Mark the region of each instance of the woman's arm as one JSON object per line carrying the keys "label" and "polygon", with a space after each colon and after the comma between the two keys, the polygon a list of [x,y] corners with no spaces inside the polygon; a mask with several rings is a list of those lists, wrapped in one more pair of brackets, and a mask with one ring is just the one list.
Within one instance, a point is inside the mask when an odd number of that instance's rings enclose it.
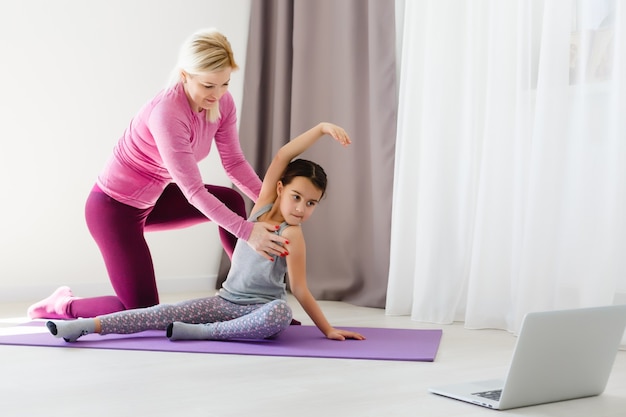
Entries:
{"label": "woman's arm", "polygon": [[[166,169],[172,179],[179,187],[189,202],[211,220],[241,239],[248,240],[254,229],[254,225],[231,210],[213,195],[207,192],[189,139],[193,134],[197,134],[191,122],[188,112],[175,97],[163,100],[156,105],[145,122],[146,128],[152,136],[158,153],[155,157],[161,159],[162,167]],[[182,92],[182,102],[186,105],[186,98]]]}
{"label": "woman's arm", "polygon": [[236,187],[254,202],[258,199],[262,183],[258,176],[244,156],[241,146],[237,124],[236,108],[231,95],[227,92],[220,100],[220,110],[221,116],[219,128],[215,134],[214,140],[224,169],[227,175]]}
{"label": "woman's arm", "polygon": [[[245,158],[241,149],[236,123],[236,112],[231,96],[227,93],[220,102],[220,110],[222,114],[222,119],[220,127],[215,135],[215,143],[224,168],[228,176],[235,186],[245,193],[253,202],[257,203],[262,184],[259,178]],[[273,260],[273,256],[277,256],[283,253],[286,240],[282,237],[275,234],[275,228],[267,222],[256,222],[250,225],[250,230],[246,235],[244,239],[255,251],[269,260]]]}

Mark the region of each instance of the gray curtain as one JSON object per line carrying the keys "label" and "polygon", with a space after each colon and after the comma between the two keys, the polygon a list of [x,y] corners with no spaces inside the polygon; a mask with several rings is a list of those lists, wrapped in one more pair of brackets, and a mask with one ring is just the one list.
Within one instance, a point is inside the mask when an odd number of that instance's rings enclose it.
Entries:
{"label": "gray curtain", "polygon": [[[346,150],[330,140],[322,140],[301,156],[323,165],[329,177],[328,193],[310,220],[303,227],[307,242],[307,281],[314,296],[321,300],[339,300],[362,306],[384,308],[388,271],[397,105],[396,93],[395,22],[394,0],[298,0],[252,1],[250,28],[240,129],[242,149],[261,177],[276,151],[287,141],[321,121],[337,123],[348,130],[354,144]],[[227,262],[223,262],[223,274],[227,268]]]}

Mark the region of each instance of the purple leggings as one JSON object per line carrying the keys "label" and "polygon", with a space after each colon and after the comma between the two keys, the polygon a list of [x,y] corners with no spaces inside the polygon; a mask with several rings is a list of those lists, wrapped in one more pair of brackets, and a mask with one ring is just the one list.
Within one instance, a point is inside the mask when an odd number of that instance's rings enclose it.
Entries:
{"label": "purple leggings", "polygon": [[[159,300],[151,254],[143,232],[178,229],[209,221],[209,219],[187,201],[177,185],[169,183],[153,208],[139,209],[121,203],[105,194],[95,185],[86,202],[85,213],[87,225],[102,254],[112,286],[117,296],[107,296],[73,299],[68,308],[67,314],[72,318],[93,317],[119,311],[156,305]],[[239,193],[233,189],[219,186],[205,185],[206,189],[235,213],[245,218],[246,214],[245,202]],[[220,227],[219,234],[223,247],[231,258],[237,238]]]}

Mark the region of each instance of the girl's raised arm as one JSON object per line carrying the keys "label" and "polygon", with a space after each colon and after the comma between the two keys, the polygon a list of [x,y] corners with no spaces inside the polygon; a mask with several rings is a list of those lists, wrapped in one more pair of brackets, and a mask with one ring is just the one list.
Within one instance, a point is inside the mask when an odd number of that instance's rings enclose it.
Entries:
{"label": "girl's raised arm", "polygon": [[273,202],[276,197],[276,186],[288,164],[296,157],[305,151],[321,137],[328,135],[332,137],[344,146],[348,146],[351,142],[350,138],[344,129],[332,123],[322,122],[288,142],[280,148],[274,157],[265,175],[259,197],[257,201],[257,206],[261,206],[269,202]]}

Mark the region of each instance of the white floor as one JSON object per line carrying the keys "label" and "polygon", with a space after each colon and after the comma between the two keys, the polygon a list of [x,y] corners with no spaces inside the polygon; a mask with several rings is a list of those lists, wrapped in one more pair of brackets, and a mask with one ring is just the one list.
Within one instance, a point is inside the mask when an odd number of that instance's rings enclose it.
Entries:
{"label": "white floor", "polygon": [[[0,417],[63,416],[183,416],[187,417],[266,416],[372,416],[379,417],[402,416],[513,416],[622,417],[626,415],[626,351],[620,351],[605,393],[596,397],[499,412],[429,394],[426,390],[430,385],[482,378],[503,377],[515,343],[515,337],[501,330],[466,330],[459,324],[442,326],[413,322],[406,317],[387,317],[383,310],[357,307],[337,302],[321,302],[322,307],[333,325],[402,328],[442,328],[443,336],[437,358],[434,363],[245,356],[27,347],[0,346]],[[25,304],[0,305],[0,327],[7,327],[24,320]],[[295,302],[290,302],[302,324],[311,324]],[[205,294],[184,294],[166,297],[162,301],[173,301]]]}

